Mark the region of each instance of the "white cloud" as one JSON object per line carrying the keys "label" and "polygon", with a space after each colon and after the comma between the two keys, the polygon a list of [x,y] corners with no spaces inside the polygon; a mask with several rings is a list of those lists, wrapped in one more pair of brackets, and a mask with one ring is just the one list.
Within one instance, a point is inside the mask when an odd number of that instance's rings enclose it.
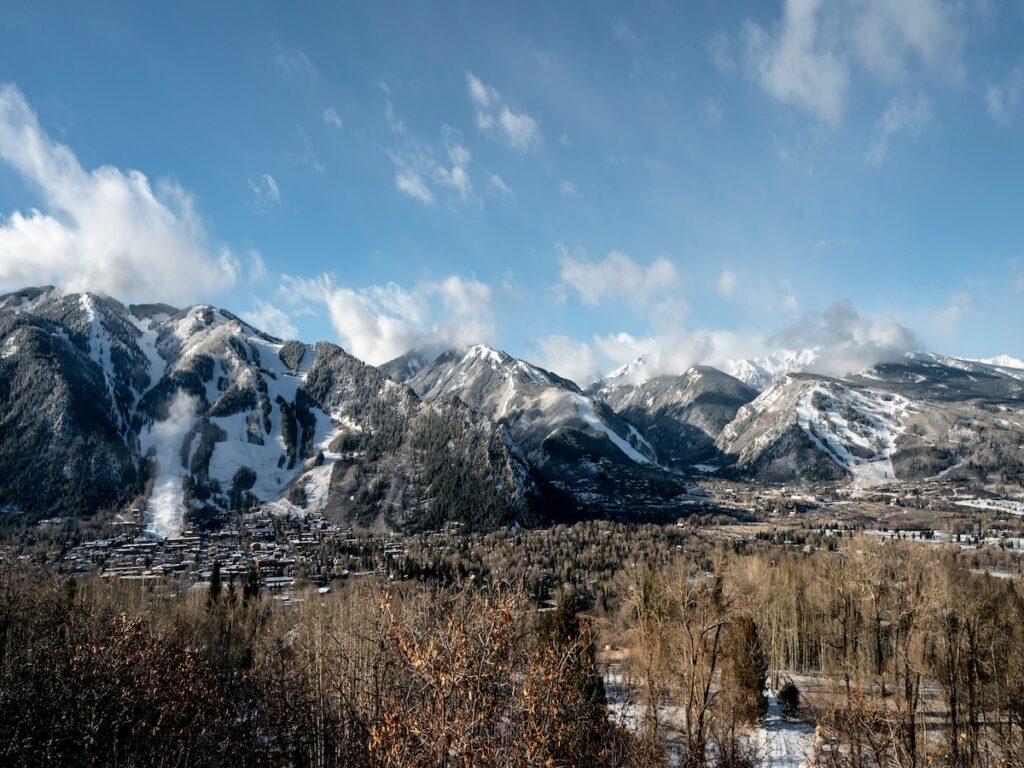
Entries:
{"label": "white cloud", "polygon": [[429,204],[433,203],[434,199],[433,195],[419,174],[408,167],[400,167],[396,169],[395,182],[396,188],[407,195],[425,204]]}
{"label": "white cloud", "polygon": [[722,270],[719,276],[716,287],[719,294],[725,297],[729,297],[733,295],[736,289],[738,282],[738,274],[727,268]]}
{"label": "white cloud", "polygon": [[464,202],[472,192],[472,185],[468,174],[467,167],[471,159],[471,154],[462,144],[451,144],[447,150],[451,168],[446,167],[438,163],[435,168],[435,175],[439,183],[455,190]]}
{"label": "white cloud", "polygon": [[473,155],[462,142],[458,132],[445,125],[442,131],[443,152],[447,159],[442,161],[433,147],[408,134],[400,147],[390,152],[396,171],[395,181],[397,189],[425,204],[433,203],[438,194],[450,189],[464,204],[474,198],[473,189],[469,168]]}
{"label": "white cloud", "polygon": [[575,184],[569,180],[563,180],[559,187],[561,194],[567,197],[574,198],[578,196],[578,192]]}
{"label": "white cloud", "polygon": [[535,345],[537,352],[534,362],[540,366],[574,382],[580,386],[584,387],[599,379],[601,374],[598,358],[587,343],[575,341],[564,335],[551,335],[537,341]]}
{"label": "white cloud", "polygon": [[275,56],[275,62],[281,71],[289,77],[306,76],[314,78],[318,76],[318,70],[305,52],[300,49],[284,49],[278,45],[278,52]]}
{"label": "white cloud", "polygon": [[338,285],[330,275],[323,275],[313,280],[283,276],[281,295],[292,304],[307,302],[324,305],[343,346],[357,357],[371,364],[379,365],[401,355],[415,347],[462,346],[487,340],[493,333],[492,291],[488,285],[454,275],[440,281],[423,282],[409,290],[393,282],[359,289]]}
{"label": "white cloud", "polygon": [[783,17],[776,29],[770,31],[749,20],[744,24],[742,36],[754,75],[764,90],[775,99],[804,109],[825,123],[836,124],[842,119],[854,64],[884,83],[903,80],[911,64],[918,64],[922,69],[957,79],[962,77],[963,36],[958,25],[956,5],[942,0],[840,0],[826,3],[821,0],[786,0]]}
{"label": "white cloud", "polygon": [[470,97],[477,109],[476,120],[478,128],[486,133],[490,134],[517,151],[524,152],[542,143],[542,136],[537,121],[525,112],[514,112],[507,106],[497,90],[484,84],[473,73],[467,73],[467,84]]}
{"label": "white cloud", "polygon": [[512,191],[500,176],[496,174],[490,174],[489,179],[490,187],[500,195],[505,197],[514,198],[514,195]]}
{"label": "white cloud", "polygon": [[253,308],[240,314],[241,318],[255,327],[281,339],[296,339],[299,331],[291,322],[289,315],[279,308],[261,299],[255,298]]}
{"label": "white cloud", "polygon": [[930,100],[922,95],[913,100],[902,98],[892,100],[886,110],[875,124],[872,141],[865,156],[866,163],[877,166],[881,165],[887,157],[891,139],[901,136],[916,138],[932,123],[933,115]]}
{"label": "white cloud", "polygon": [[949,334],[958,329],[959,325],[971,315],[972,305],[972,297],[967,291],[958,291],[951,296],[948,306],[935,314],[933,321],[937,330],[944,334]]}
{"label": "white cloud", "polygon": [[406,130],[404,123],[397,115],[390,98],[385,99],[385,119],[390,130],[397,134],[404,134]]}
{"label": "white cloud", "polygon": [[143,172],[102,166],[91,171],[84,170],[71,150],[49,138],[19,90],[12,84],[0,86],[0,158],[40,193],[46,210],[15,211],[0,221],[0,285],[15,287],[53,283],[74,290],[94,290],[121,298],[187,302],[232,285],[238,277],[239,263],[226,248],[216,255],[212,252],[193,199],[179,184],[164,180],[153,186]]}
{"label": "white cloud", "polygon": [[596,306],[606,299],[625,299],[635,306],[647,306],[654,297],[665,294],[680,286],[681,280],[672,262],[665,258],[658,258],[648,266],[641,265],[627,255],[613,250],[603,261],[592,262],[579,255],[573,255],[564,248],[559,246],[561,277],[562,282],[576,290],[585,305]]}
{"label": "white cloud", "polygon": [[1000,84],[990,84],[986,89],[984,98],[988,112],[993,119],[1003,125],[1009,124],[1024,98],[1024,67],[1018,66],[1012,70]]}
{"label": "white cloud", "polygon": [[343,128],[343,121],[337,111],[332,107],[328,107],[323,112],[323,119],[324,123],[328,128],[337,129]]}
{"label": "white cloud", "polygon": [[649,337],[637,337],[625,332],[594,337],[594,343],[606,363],[608,368],[613,369],[627,364],[642,356],[650,355],[657,350],[658,344],[656,339]]}
{"label": "white cloud", "polygon": [[826,122],[837,123],[842,115],[849,78],[848,65],[845,58],[837,48],[837,42],[820,26],[819,11],[822,0],[787,0],[781,29],[777,35],[772,35],[754,23],[748,21],[743,31],[748,53],[762,87],[776,99],[802,107]]}
{"label": "white cloud", "polygon": [[822,313],[811,313],[790,324],[774,335],[771,340],[775,348],[815,348],[820,352],[811,370],[828,375],[841,375],[862,369],[879,362],[899,360],[905,353],[919,348],[919,341],[914,333],[892,316],[870,318],[860,313],[848,302],[837,302]]}
{"label": "white cloud", "polygon": [[809,313],[770,335],[755,331],[737,332],[714,329],[683,330],[680,326],[652,336],[638,337],[625,333],[594,337],[593,345],[606,372],[643,357],[645,362],[634,373],[634,381],[661,375],[677,375],[696,365],[709,365],[724,369],[728,361],[762,356],[780,349],[816,349],[817,356],[810,370],[827,375],[840,375],[863,369],[875,363],[900,359],[907,352],[919,348],[915,334],[892,317],[869,318],[859,313],[848,303],[837,303],[822,313]]}
{"label": "white cloud", "polygon": [[262,213],[268,213],[281,205],[282,201],[279,185],[271,174],[262,174],[257,181],[248,180],[248,185],[256,200],[256,207]]}

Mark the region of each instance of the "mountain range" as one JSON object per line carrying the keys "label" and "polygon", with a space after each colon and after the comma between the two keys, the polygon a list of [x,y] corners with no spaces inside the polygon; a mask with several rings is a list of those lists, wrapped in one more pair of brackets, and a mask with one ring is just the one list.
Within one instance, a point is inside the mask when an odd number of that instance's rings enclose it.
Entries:
{"label": "mountain range", "polygon": [[451,522],[474,528],[540,524],[592,516],[644,519],[678,516],[697,476],[715,474],[734,481],[850,484],[861,487],[932,478],[1011,483],[1024,481],[1024,366],[1010,357],[969,361],[920,352],[839,378],[813,373],[814,351],[786,351],[717,368],[698,366],[677,375],[646,376],[642,358],[587,388],[486,345],[409,353],[378,368],[365,364],[334,344],[275,339],[226,310],[203,304],[180,310],[164,304],[126,305],[106,296],[32,287],[0,297],[0,512],[26,520],[140,508],[152,536],[172,536],[185,527],[212,527],[230,515],[262,504],[286,515],[319,514],[338,523],[386,529],[435,528]]}

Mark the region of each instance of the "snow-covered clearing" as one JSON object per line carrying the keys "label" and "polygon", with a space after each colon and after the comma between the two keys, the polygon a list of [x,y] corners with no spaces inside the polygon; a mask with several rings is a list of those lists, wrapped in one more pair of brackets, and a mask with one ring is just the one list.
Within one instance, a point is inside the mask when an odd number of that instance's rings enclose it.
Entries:
{"label": "snow-covered clearing", "polygon": [[[788,719],[781,710],[774,690],[768,688],[768,710],[760,725],[750,733],[753,746],[761,759],[758,765],[762,768],[803,768],[808,765],[813,749],[815,734],[814,727],[804,722]],[[644,715],[641,706],[634,701],[629,693],[630,686],[617,662],[609,666],[603,674],[609,712],[613,721],[625,728],[639,731]],[[678,765],[686,754],[678,734],[682,731],[685,716],[681,708],[668,701],[659,707],[659,718],[665,729],[669,765]]]}
{"label": "snow-covered clearing", "polygon": [[985,499],[973,498],[955,501],[954,503],[959,506],[1001,512],[1012,515],[1024,517],[1024,501],[1011,499]]}
{"label": "snow-covered clearing", "polygon": [[779,706],[775,692],[768,688],[768,711],[761,725],[755,732],[755,737],[762,748],[764,758],[761,764],[765,768],[802,768],[807,765],[813,748],[814,728],[806,723],[787,719]]}

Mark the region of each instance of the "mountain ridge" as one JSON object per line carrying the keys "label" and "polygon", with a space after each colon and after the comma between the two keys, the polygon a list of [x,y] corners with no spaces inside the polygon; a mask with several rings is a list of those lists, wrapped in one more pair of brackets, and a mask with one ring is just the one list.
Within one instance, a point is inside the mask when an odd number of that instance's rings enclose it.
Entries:
{"label": "mountain ridge", "polygon": [[[696,366],[678,375],[645,376],[642,358],[586,389],[550,371],[484,344],[455,349],[414,350],[380,367],[369,366],[328,341],[312,345],[268,335],[227,310],[203,303],[182,309],[163,304],[123,304],[114,298],[43,287],[0,295],[0,508],[7,517],[86,516],[100,510],[142,509],[151,534],[167,537],[189,526],[211,526],[237,511],[263,505],[283,515],[317,514],[342,524],[384,528],[438,527],[451,523],[488,528],[599,516],[634,519],[676,516],[697,475],[712,472],[739,482],[845,483],[861,489],[908,480],[994,477],[1019,484],[1024,476],[1024,372],[995,357],[991,363],[916,352],[839,378],[798,371],[779,372],[761,391],[714,366]],[[787,353],[776,358],[780,364],[804,359]]]}

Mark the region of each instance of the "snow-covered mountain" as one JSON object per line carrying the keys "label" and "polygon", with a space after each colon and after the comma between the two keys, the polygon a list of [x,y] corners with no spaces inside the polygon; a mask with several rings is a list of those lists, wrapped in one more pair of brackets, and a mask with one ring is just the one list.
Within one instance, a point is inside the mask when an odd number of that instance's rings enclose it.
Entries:
{"label": "snow-covered mountain", "polygon": [[589,440],[605,444],[601,452],[614,460],[649,466],[657,462],[656,451],[640,434],[603,404],[585,395],[575,383],[486,345],[476,345],[464,350],[451,350],[441,355],[406,381],[422,399],[428,402],[456,398],[508,427],[512,436],[534,462],[541,466],[548,458],[550,444],[574,432],[586,435]]}
{"label": "snow-covered mountain", "polygon": [[1004,354],[993,357],[973,360],[973,361],[1003,368],[1009,368],[1013,369],[1024,370],[1024,360],[1018,359]]}
{"label": "snow-covered mountain", "polygon": [[760,357],[726,361],[722,366],[722,370],[757,390],[764,390],[788,374],[806,371],[819,357],[818,349],[788,350],[782,349]]}
{"label": "snow-covered mountain", "polygon": [[739,411],[737,418],[722,431],[718,444],[723,453],[734,456],[738,466],[761,479],[779,481],[804,480],[840,480],[849,476],[857,486],[879,485],[896,479],[892,458],[897,439],[907,429],[909,413],[915,408],[911,401],[895,395],[854,388],[836,380],[804,375],[788,375]]}
{"label": "snow-covered mountain", "polygon": [[532,364],[485,345],[477,345],[467,349],[451,350],[439,356],[406,382],[426,403],[458,399],[507,428],[532,465],[557,487],[569,493],[580,508],[592,514],[628,514],[633,517],[662,509],[667,501],[685,490],[685,481],[663,467],[663,456],[635,425],[620,416],[602,400],[587,395],[574,383]]}
{"label": "snow-covered mountain", "polygon": [[51,289],[33,289],[0,297],[0,405],[2,409],[0,506],[39,515],[144,505],[150,530],[163,537],[179,531],[183,521],[198,526],[227,511],[266,502],[294,515],[313,508],[341,520],[414,526],[440,523],[448,519],[489,526],[531,519],[531,504],[544,494],[533,472],[506,429],[457,402],[422,403],[412,391],[331,344],[306,345],[272,338],[224,310],[201,304],[181,311],[165,306],[124,306],[112,299],[91,294],[67,294]]}
{"label": "snow-covered mountain", "polygon": [[882,363],[842,380],[811,374],[789,374],[738,411],[736,419],[723,430],[716,446],[733,461],[737,475],[783,482],[798,480],[848,480],[863,487],[892,481],[947,476],[999,477],[1005,482],[1024,482],[1024,385],[1020,371],[928,353],[910,353],[900,362]]}
{"label": "snow-covered mountain", "polygon": [[0,512],[35,518],[141,507],[153,535],[172,535],[185,526],[207,526],[240,509],[262,504],[289,516],[318,512],[337,522],[393,527],[435,527],[451,520],[478,527],[540,522],[583,514],[640,518],[679,515],[678,499],[691,481],[697,461],[734,480],[852,483],[862,487],[909,479],[942,478],[1024,483],[1024,371],[1003,357],[979,362],[916,352],[839,379],[805,372],[784,372],[813,364],[811,352],[783,353],[744,363],[763,392],[720,370],[700,366],[677,376],[650,376],[642,358],[585,391],[562,377],[485,345],[438,352],[412,352],[380,368],[366,365],[331,343],[309,345],[272,338],[226,310],[202,304],[182,310],[159,304],[126,306],[109,297],[30,288],[0,298]]}
{"label": "snow-covered mountain", "polygon": [[657,447],[668,463],[679,468],[718,458],[715,441],[724,427],[734,419],[740,407],[754,399],[758,391],[731,376],[712,367],[698,366],[678,376],[661,376],[644,379],[641,383],[629,384],[630,374],[610,376],[589,390],[589,394],[606,402],[621,416],[636,427]]}

